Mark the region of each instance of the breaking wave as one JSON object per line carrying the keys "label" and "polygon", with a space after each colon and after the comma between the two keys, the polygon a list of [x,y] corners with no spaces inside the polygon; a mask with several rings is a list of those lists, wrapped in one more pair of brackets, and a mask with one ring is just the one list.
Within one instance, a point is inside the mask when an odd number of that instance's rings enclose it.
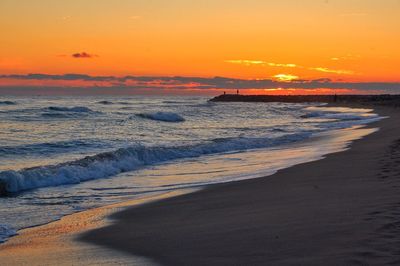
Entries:
{"label": "breaking wave", "polygon": [[126,148],[122,148],[115,151],[102,153],[77,160],[58,164],[24,169],[17,171],[6,171],[0,172],[0,193],[11,193],[43,187],[64,185],[78,183],[89,180],[110,177],[123,172],[132,171],[142,167],[159,163],[178,159],[191,158],[212,154],[246,150],[250,149],[263,148],[284,144],[304,139],[310,136],[311,132],[304,132],[302,133],[290,134],[277,138],[221,138],[201,144],[171,147],[146,147],[142,145],[137,145]]}
{"label": "breaking wave", "polygon": [[378,115],[370,113],[337,113],[324,111],[322,112],[312,112],[302,115],[301,118],[318,118],[331,119],[345,121],[360,120],[376,118],[378,117]]}
{"label": "breaking wave", "polygon": [[182,122],[186,120],[181,116],[178,114],[171,112],[155,112],[153,113],[140,113],[135,115],[138,117],[139,117],[152,120],[167,122]]}

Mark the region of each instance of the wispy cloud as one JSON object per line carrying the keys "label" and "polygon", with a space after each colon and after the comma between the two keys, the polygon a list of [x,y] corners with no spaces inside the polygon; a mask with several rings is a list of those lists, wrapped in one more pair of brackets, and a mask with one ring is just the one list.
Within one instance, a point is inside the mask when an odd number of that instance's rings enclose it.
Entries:
{"label": "wispy cloud", "polygon": [[[347,75],[354,74],[354,71],[348,70],[339,70],[331,69],[324,67],[307,67],[299,65],[292,63],[278,63],[270,62],[259,60],[225,60],[226,63],[239,64],[247,66],[255,65],[264,66],[276,67],[287,68],[295,68],[306,69],[314,71],[329,73],[338,74],[343,74]],[[339,60],[339,58],[334,57],[336,58],[331,58],[331,60]]]}
{"label": "wispy cloud", "polygon": [[344,56],[337,56],[330,58],[332,61],[347,60],[356,60],[361,58],[361,55],[353,54],[348,54]]}
{"label": "wispy cloud", "polygon": [[292,68],[299,67],[295,64],[288,64],[276,63],[268,62],[267,64],[272,67],[285,67]]}
{"label": "wispy cloud", "polygon": [[349,75],[354,74],[354,72],[349,70],[339,70],[331,69],[323,67],[313,67],[308,69],[313,70],[326,73],[342,74]]}
{"label": "wispy cloud", "polygon": [[74,58],[82,58],[87,59],[91,58],[98,57],[98,55],[92,54],[90,54],[86,52],[83,52],[79,53],[75,53],[71,55]]}
{"label": "wispy cloud", "polygon": [[259,60],[225,60],[226,63],[236,64],[240,64],[248,66],[253,65],[263,65],[267,64],[267,62]]}
{"label": "wispy cloud", "polygon": [[293,68],[298,66],[295,64],[290,64],[278,63],[270,62],[259,60],[246,60],[240,59],[238,60],[225,60],[226,63],[236,64],[240,64],[248,66],[255,65],[265,66],[278,67],[284,67]]}

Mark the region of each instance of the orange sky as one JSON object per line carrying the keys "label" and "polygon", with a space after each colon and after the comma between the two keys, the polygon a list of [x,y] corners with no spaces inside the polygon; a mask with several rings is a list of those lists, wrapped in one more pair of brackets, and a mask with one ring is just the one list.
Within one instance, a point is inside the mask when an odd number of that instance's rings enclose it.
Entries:
{"label": "orange sky", "polygon": [[[328,78],[335,82],[400,82],[400,0],[306,0],[302,1],[288,0],[271,1],[257,0],[204,0],[200,1],[168,0],[74,0],[64,1],[42,0],[0,0],[0,75],[39,73],[57,75],[68,73],[87,74],[93,76],[184,76],[207,77],[220,76],[241,79],[267,79],[289,81],[294,79],[307,80]],[[14,86],[37,85],[38,81],[32,79],[11,81],[3,78],[0,82],[0,86]],[[59,81],[62,85],[69,86],[71,82]]]}

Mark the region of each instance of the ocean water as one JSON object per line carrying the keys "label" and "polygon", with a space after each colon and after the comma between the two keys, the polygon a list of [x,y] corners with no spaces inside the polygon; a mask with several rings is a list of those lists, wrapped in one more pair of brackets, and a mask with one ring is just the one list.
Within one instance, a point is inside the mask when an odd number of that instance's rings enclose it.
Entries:
{"label": "ocean water", "polygon": [[203,97],[103,97],[0,97],[0,181],[9,193],[7,197],[0,197],[0,243],[15,234],[20,229],[50,222],[72,213],[117,202],[183,188],[195,188],[216,183],[229,182],[268,175],[289,166],[322,158],[326,154],[345,149],[351,141],[373,132],[360,126],[381,119],[371,110],[327,107],[319,104],[260,103],[214,103]]}

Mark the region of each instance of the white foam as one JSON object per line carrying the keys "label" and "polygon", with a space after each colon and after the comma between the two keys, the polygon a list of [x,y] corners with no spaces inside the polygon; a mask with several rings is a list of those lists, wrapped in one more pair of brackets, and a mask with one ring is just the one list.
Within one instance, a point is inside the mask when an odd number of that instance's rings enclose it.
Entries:
{"label": "white foam", "polygon": [[0,181],[5,184],[5,188],[7,192],[15,193],[20,191],[44,187],[78,183],[85,181],[113,176],[123,172],[131,171],[147,165],[153,165],[158,163],[177,159],[198,157],[204,155],[268,147],[289,143],[306,138],[312,134],[309,132],[301,132],[303,133],[290,134],[277,138],[237,138],[217,139],[204,143],[190,146],[164,147],[146,147],[141,145],[137,145],[126,148],[122,148],[112,152],[101,153],[93,156],[89,156],[79,160],[53,165],[24,169],[17,171],[6,171],[0,172]]}
{"label": "white foam", "polygon": [[377,114],[371,113],[372,109],[358,109],[354,108],[336,107],[308,107],[303,110],[311,111],[301,116],[301,118],[314,118],[331,119],[345,121],[371,119],[379,117]]}

